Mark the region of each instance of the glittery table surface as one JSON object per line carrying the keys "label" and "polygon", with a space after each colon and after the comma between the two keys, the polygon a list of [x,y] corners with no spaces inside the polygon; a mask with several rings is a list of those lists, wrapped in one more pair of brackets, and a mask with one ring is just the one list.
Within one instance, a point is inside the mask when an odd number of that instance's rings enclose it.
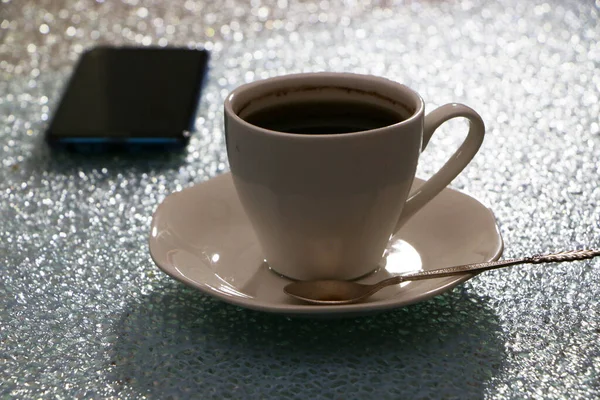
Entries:
{"label": "glittery table surface", "polygon": [[[587,247],[599,247],[600,203],[600,3],[591,1],[293,1],[80,1],[0,1],[0,398],[295,398],[318,399],[375,398],[557,398],[600,398],[600,259],[552,266],[552,271],[537,266],[486,272],[447,294],[405,308],[368,317],[333,320],[295,319],[245,310],[209,298],[168,278],[153,265],[148,252],[147,239],[152,212],[167,194],[228,171],[223,135],[222,103],[227,93],[244,82],[299,71],[346,71],[381,75],[407,84],[421,93],[429,109],[456,100],[479,110],[489,130],[480,154],[452,185],[478,197],[495,211],[505,243],[505,257]],[[196,120],[197,130],[185,152],[148,157],[102,156],[88,157],[50,153],[42,136],[74,64],[83,50],[100,43],[202,47],[212,51],[211,69]],[[463,122],[445,124],[422,159],[418,176],[429,177],[463,138]]]}

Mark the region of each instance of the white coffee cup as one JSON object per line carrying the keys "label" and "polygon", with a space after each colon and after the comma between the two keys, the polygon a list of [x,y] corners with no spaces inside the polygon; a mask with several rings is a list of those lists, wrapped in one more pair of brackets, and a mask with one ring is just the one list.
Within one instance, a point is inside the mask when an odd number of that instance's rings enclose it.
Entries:
{"label": "white coffee cup", "polygon": [[[294,279],[355,279],[377,269],[389,239],[406,221],[450,183],[466,166],[477,152],[483,140],[485,128],[481,117],[469,107],[459,104],[444,105],[425,116],[423,100],[416,92],[403,85],[380,77],[342,73],[305,73],[272,78],[244,85],[234,90],[225,101],[225,128],[228,157],[235,186],[241,202],[252,224],[269,266],[276,272]],[[254,125],[243,119],[259,110],[288,102],[306,101],[323,102],[333,100],[349,100],[375,104],[403,114],[403,121],[377,129],[350,133],[316,135],[278,132]],[[409,195],[420,153],[426,146],[435,130],[444,122],[454,117],[465,117],[471,122],[467,138],[442,168],[414,193]]]}

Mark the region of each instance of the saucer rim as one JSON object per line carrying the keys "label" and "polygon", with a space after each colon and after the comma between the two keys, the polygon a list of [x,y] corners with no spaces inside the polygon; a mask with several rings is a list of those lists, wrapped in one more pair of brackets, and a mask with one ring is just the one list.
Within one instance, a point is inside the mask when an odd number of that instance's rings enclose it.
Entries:
{"label": "saucer rim", "polygon": [[[148,242],[150,256],[157,267],[172,278],[192,288],[199,290],[205,294],[230,304],[244,308],[276,314],[295,315],[356,314],[377,312],[404,307],[413,304],[432,298],[448,291],[472,278],[478,274],[466,274],[458,275],[444,284],[439,286],[434,289],[422,292],[407,299],[399,299],[395,296],[373,302],[338,305],[320,305],[297,303],[284,303],[270,302],[253,298],[246,298],[225,294],[191,279],[177,271],[173,266],[163,265],[153,251],[152,241],[156,240],[150,233]],[[487,211],[496,231],[498,242],[492,256],[481,262],[495,261],[500,258],[504,250],[504,241],[498,226],[497,220],[492,210],[476,197],[451,187],[446,187],[444,191],[449,190],[471,198]],[[170,197],[181,195],[186,191],[214,179],[223,179],[232,174],[225,173],[172,193],[165,197],[157,207],[152,216],[150,227],[150,232],[157,226],[157,218]],[[282,277],[291,283],[293,280]]]}

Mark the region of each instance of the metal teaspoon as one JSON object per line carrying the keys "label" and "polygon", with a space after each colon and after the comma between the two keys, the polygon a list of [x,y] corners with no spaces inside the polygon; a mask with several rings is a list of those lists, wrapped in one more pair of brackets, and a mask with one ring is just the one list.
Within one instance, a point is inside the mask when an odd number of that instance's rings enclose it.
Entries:
{"label": "metal teaspoon", "polygon": [[284,287],[284,292],[293,297],[310,303],[324,305],[339,305],[355,303],[365,299],[385,287],[407,281],[419,280],[443,277],[468,273],[477,273],[488,270],[506,267],[519,264],[535,264],[555,262],[563,262],[589,259],[600,255],[600,250],[579,250],[575,251],[566,251],[554,254],[533,256],[531,257],[457,266],[425,271],[388,278],[377,283],[368,285],[350,281],[338,280],[297,281]]}

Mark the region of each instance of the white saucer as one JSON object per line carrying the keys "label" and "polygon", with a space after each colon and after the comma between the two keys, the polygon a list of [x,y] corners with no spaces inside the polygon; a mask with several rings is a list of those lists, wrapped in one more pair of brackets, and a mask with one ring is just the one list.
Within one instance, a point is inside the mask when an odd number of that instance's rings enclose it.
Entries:
{"label": "white saucer", "polygon": [[[265,263],[252,228],[239,202],[230,174],[225,174],[170,195],[159,205],[153,217],[149,243],[151,256],[159,268],[174,278],[209,295],[239,306],[262,311],[292,315],[328,315],[363,314],[400,307],[436,296],[471,278],[471,274],[412,282],[384,289],[363,303],[337,306],[318,306],[304,304],[285,295],[282,288],[291,281],[272,272]],[[392,275],[422,269],[426,270],[461,264],[484,262],[499,259],[503,249],[503,243],[492,212],[472,197],[451,189],[446,189],[409,221],[390,244],[384,267],[360,281],[374,282]],[[417,178],[415,187],[423,183]]]}

